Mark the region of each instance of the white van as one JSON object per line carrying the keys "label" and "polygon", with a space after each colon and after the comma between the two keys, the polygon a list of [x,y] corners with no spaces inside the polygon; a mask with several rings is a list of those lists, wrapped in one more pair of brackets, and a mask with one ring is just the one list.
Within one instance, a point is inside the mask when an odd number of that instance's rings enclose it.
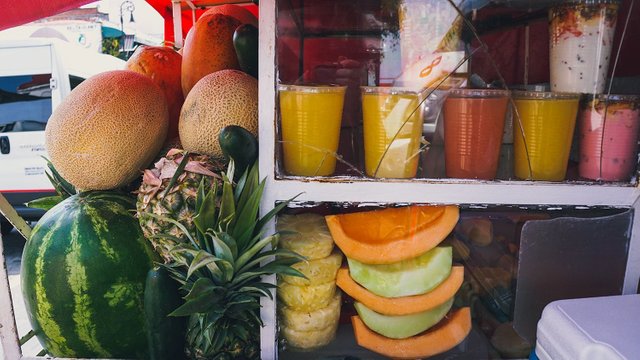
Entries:
{"label": "white van", "polygon": [[[43,158],[46,154],[44,140],[44,130],[48,119],[52,112],[70,92],[76,86],[88,77],[104,71],[124,68],[124,61],[113,56],[97,53],[57,39],[45,38],[31,38],[12,41],[0,40],[0,191],[26,220],[36,220],[43,213],[39,210],[27,208],[24,203],[38,197],[51,194],[53,189],[45,173],[46,163]],[[10,228],[1,218],[3,232]]]}

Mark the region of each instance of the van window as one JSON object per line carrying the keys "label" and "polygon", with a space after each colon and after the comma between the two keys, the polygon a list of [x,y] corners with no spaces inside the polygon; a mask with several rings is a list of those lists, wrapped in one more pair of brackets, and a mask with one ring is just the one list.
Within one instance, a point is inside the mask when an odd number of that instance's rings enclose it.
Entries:
{"label": "van window", "polygon": [[35,74],[31,75],[12,76],[0,77],[0,132],[6,133],[8,132],[41,131],[45,129],[46,123],[52,112],[51,91],[50,84],[51,74]]}
{"label": "van window", "polygon": [[85,80],[85,78],[80,77],[72,75],[69,75],[70,85],[70,90],[72,90]]}

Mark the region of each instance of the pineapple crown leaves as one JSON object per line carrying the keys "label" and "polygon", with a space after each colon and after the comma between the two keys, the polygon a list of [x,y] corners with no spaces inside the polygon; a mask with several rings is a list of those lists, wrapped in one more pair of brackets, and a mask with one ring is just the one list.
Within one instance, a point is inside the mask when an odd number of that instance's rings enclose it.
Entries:
{"label": "pineapple crown leaves", "polygon": [[[201,181],[197,191],[196,202],[195,231],[190,232],[179,221],[148,213],[144,215],[170,222],[178,227],[188,238],[188,242],[180,243],[169,250],[171,260],[164,265],[172,276],[181,284],[182,291],[186,294],[184,304],[173,312],[171,316],[188,316],[194,314],[207,314],[209,321],[217,322],[223,320],[250,321],[262,325],[257,311],[260,297],[272,297],[273,284],[262,282],[262,275],[278,274],[305,277],[301,273],[290,266],[306,259],[287,249],[264,249],[277,243],[279,233],[265,237],[265,225],[279,213],[292,199],[281,203],[261,218],[257,216],[266,181],[259,181],[257,163],[246,169],[235,185],[230,179],[234,179],[235,165],[231,159],[226,173],[222,173],[222,181],[215,180],[208,192]],[[158,237],[172,237],[167,234],[159,234]]]}
{"label": "pineapple crown leaves", "polygon": [[28,207],[42,209],[47,211],[65,199],[77,193],[77,191],[74,186],[64,179],[55,168],[51,161],[47,158],[43,156],[43,158],[47,163],[47,167],[49,171],[44,172],[58,195],[39,198],[31,201],[26,204]]}

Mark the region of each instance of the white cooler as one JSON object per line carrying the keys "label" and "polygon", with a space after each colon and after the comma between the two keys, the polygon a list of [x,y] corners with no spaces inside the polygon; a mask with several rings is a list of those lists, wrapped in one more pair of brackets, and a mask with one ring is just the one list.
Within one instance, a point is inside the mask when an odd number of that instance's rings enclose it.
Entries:
{"label": "white cooler", "polygon": [[540,360],[631,360],[640,359],[640,295],[615,296],[554,301],[545,307],[537,327],[537,339],[535,353]]}

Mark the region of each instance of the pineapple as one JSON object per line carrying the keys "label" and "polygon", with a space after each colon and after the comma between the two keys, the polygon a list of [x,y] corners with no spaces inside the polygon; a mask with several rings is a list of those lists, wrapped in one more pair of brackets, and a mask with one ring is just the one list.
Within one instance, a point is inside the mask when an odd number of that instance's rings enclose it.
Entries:
{"label": "pineapple", "polygon": [[278,218],[277,226],[278,231],[287,232],[282,234],[279,243],[279,247],[291,250],[305,257],[309,260],[314,260],[324,258],[330,255],[334,246],[334,242],[332,238],[323,216],[311,213],[296,215],[283,215]]}
{"label": "pineapple", "polygon": [[307,351],[315,349],[329,344],[335,337],[338,325],[337,321],[324,328],[319,330],[303,331],[283,326],[280,331],[286,341],[286,344],[291,347]]}
{"label": "pineapple", "polygon": [[[167,262],[163,265],[180,284],[185,294],[185,303],[173,312],[171,316],[189,316],[186,352],[190,359],[257,359],[260,355],[259,330],[263,325],[259,313],[261,296],[272,298],[273,284],[262,282],[261,276],[271,274],[304,276],[290,266],[304,258],[286,249],[262,251],[265,247],[277,243],[278,234],[263,237],[263,226],[289,203],[281,203],[277,208],[262,218],[258,219],[258,209],[265,183],[258,180],[257,164],[242,175],[236,186],[228,179],[233,179],[234,164],[231,160],[227,173],[218,178],[211,177],[213,183],[209,191],[204,190],[206,179],[200,179],[200,184],[195,191],[193,228],[189,229],[178,220],[148,212],[141,213],[141,218],[151,218],[173,224],[182,232],[188,241],[176,243],[167,252]],[[175,240],[175,236],[163,233],[152,236],[156,241]]]}
{"label": "pineapple", "polygon": [[336,289],[336,283],[334,279],[328,282],[323,284],[307,286],[300,286],[292,285],[286,282],[282,282],[279,284],[278,295],[284,304],[289,307],[299,311],[313,311],[327,306],[335,295]]}
{"label": "pineapple", "polygon": [[[187,242],[187,237],[176,224],[153,217],[143,216],[142,214],[149,213],[177,220],[190,232],[195,231],[194,218],[196,211],[196,198],[198,186],[203,182],[205,192],[209,190],[214,179],[219,178],[217,174],[222,168],[221,163],[206,155],[186,154],[182,150],[170,149],[165,157],[161,158],[154,164],[154,168],[145,170],[142,183],[137,192],[137,210],[141,227],[146,238],[150,240],[156,250],[165,260],[169,259],[168,251],[177,243]],[[170,237],[157,238],[158,234],[170,235]],[[176,171],[182,166],[181,172]],[[174,176],[177,172],[180,176]]]}
{"label": "pineapple", "polygon": [[300,286],[317,285],[328,282],[335,281],[337,272],[341,265],[343,257],[341,251],[334,250],[328,257],[315,260],[303,261],[293,265],[293,268],[304,274],[306,278],[303,278],[291,276],[282,276],[282,280],[292,285]]}
{"label": "pineapple", "polygon": [[336,291],[328,306],[312,311],[298,311],[288,307],[284,306],[279,309],[281,317],[281,325],[288,328],[300,331],[314,331],[326,328],[339,320],[341,308],[341,291]]}

